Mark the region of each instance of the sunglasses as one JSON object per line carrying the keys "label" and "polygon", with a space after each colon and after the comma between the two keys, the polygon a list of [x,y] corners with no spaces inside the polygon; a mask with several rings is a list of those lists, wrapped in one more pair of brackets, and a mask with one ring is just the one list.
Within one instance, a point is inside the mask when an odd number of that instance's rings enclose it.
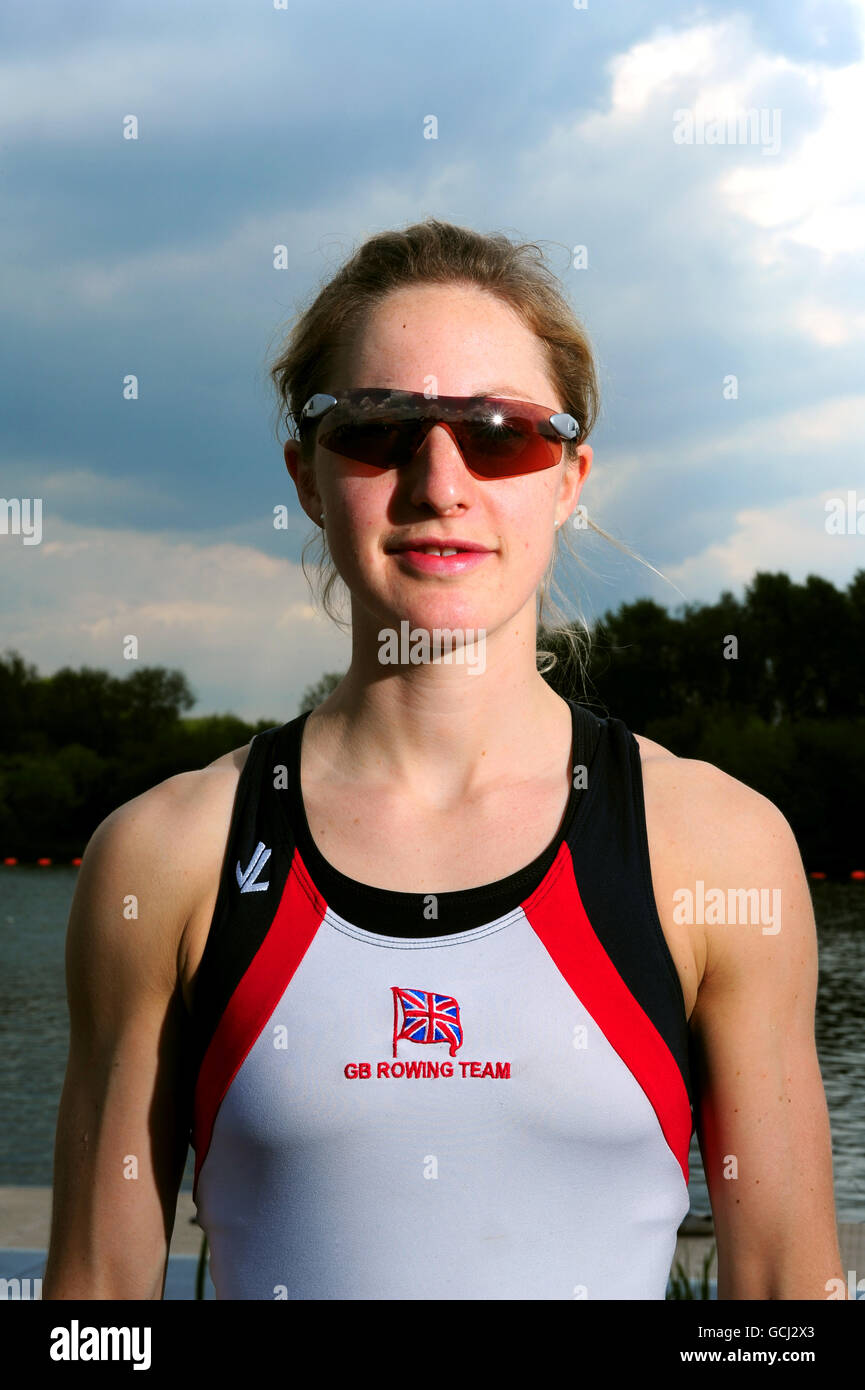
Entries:
{"label": "sunglasses", "polygon": [[300,413],[299,429],[302,436],[306,427],[318,428],[317,442],[327,449],[349,459],[383,470],[407,465],[435,424],[441,424],[455,441],[469,470],[479,478],[492,479],[527,474],[556,466],[562,459],[564,441],[578,438],[578,420],[566,413],[551,413],[549,408],[523,401],[491,397],[440,396],[428,399],[423,393],[377,388],[358,388],[335,395],[321,393],[311,396]]}

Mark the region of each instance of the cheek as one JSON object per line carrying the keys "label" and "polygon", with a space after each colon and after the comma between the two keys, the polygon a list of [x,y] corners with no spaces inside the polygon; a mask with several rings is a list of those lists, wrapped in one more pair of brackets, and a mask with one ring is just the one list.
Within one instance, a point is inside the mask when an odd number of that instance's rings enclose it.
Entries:
{"label": "cheek", "polygon": [[389,505],[393,489],[386,479],[345,480],[334,491],[328,513],[328,522],[332,521],[330,547],[335,559],[340,555],[348,562],[365,558],[380,545],[381,532],[389,527]]}
{"label": "cheek", "polygon": [[552,524],[533,528],[532,533],[524,537],[524,547],[522,551],[522,567],[525,574],[536,584],[540,582],[554,556],[554,538]]}
{"label": "cheek", "polygon": [[502,504],[498,512],[503,533],[509,540],[509,549],[526,563],[542,572],[548,562],[555,534],[554,519],[554,497],[551,489],[535,487],[521,495],[509,497],[506,505]]}

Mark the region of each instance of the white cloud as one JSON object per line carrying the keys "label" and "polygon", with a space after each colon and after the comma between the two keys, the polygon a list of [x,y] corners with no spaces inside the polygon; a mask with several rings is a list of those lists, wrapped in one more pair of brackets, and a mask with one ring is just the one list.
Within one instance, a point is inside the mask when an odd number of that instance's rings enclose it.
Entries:
{"label": "white cloud", "polygon": [[[747,110],[780,107],[783,128],[781,158],[747,160],[731,170],[717,159],[718,187],[731,211],[754,226],[775,231],[779,249],[784,240],[818,250],[826,257],[860,251],[865,239],[865,166],[860,153],[865,108],[865,55],[843,67],[767,53],[756,46],[748,18],[735,12],[722,21],[659,34],[638,43],[611,61],[610,110],[588,120],[594,132],[599,122],[632,123],[660,105],[682,105],[709,118],[727,119]],[[811,104],[819,110],[818,123],[799,140],[795,121]],[[865,5],[854,5],[865,38]],[[719,147],[704,147],[699,154],[714,159]]]}
{"label": "white cloud", "polygon": [[741,167],[728,176],[721,187],[732,208],[741,216],[774,233],[777,257],[781,258],[784,241],[812,248],[828,259],[840,254],[859,254],[865,241],[865,163],[862,159],[862,131],[865,118],[865,58],[840,69],[825,68],[812,64],[797,66],[822,108],[819,122],[781,162],[766,163],[767,168]]}
{"label": "white cloud", "polygon": [[785,486],[798,495],[812,495],[815,482],[844,491],[862,478],[861,443],[865,435],[865,394],[822,399],[786,411],[740,421],[735,402],[729,402],[729,427],[711,432],[702,429],[691,438],[677,439],[674,451],[666,441],[659,445],[648,444],[637,452],[612,448],[600,451],[587,487],[607,515],[612,517],[635,487],[646,487],[650,493],[670,485],[676,475],[717,468],[735,460],[736,469],[759,470],[763,477],[782,473]]}
{"label": "white cloud", "polygon": [[[599,229],[589,250],[590,265],[622,251],[616,239],[617,222],[636,223],[640,243],[625,237],[625,245],[642,267],[643,285],[628,276],[600,303],[599,314],[608,332],[638,331],[659,312],[659,296],[679,288],[656,271],[679,251],[683,265],[696,275],[702,247],[716,274],[727,277],[729,316],[738,311],[744,332],[758,328],[763,335],[784,329],[820,347],[846,344],[863,336],[863,316],[850,287],[865,240],[865,162],[860,151],[865,118],[865,56],[839,68],[811,58],[791,58],[764,50],[747,15],[735,11],[716,23],[701,22],[640,40],[609,62],[610,86],[606,107],[572,118],[565,113],[538,148],[516,154],[524,205],[558,208],[559,218],[575,226],[574,242],[586,241],[589,228]],[[685,110],[701,118],[728,121],[754,111],[758,117],[747,144],[675,144],[672,137],[677,112]],[[836,263],[855,254],[857,261],[832,278]],[[865,39],[865,4],[854,6]],[[588,280],[574,286],[589,297],[593,290]],[[697,323],[701,306],[695,301],[691,318]],[[763,151],[781,138],[777,154]]]}
{"label": "white cloud", "polygon": [[664,571],[686,594],[688,601],[714,602],[723,589],[741,591],[757,571],[786,572],[794,582],[803,582],[809,574],[818,574],[842,589],[846,587],[856,569],[865,567],[865,538],[857,534],[834,535],[826,531],[826,502],[839,497],[846,506],[847,489],[839,487],[808,497],[799,497],[768,508],[746,508],[736,515],[736,528],[724,541],[715,543],[676,566],[666,566]]}
{"label": "white cloud", "polygon": [[748,47],[746,32],[741,19],[735,15],[717,24],[704,24],[674,31],[664,31],[635,44],[612,60],[609,66],[612,76],[610,98],[611,112],[631,118],[642,113],[663,94],[667,96],[682,89],[684,79],[709,81],[713,79],[720,63],[738,67]]}
{"label": "white cloud", "polygon": [[292,718],[302,691],[327,669],[345,670],[350,656],[349,638],[313,607],[300,565],[236,544],[195,545],[165,536],[79,526],[57,520],[46,526],[42,544],[27,547],[16,536],[0,536],[0,590],[14,615],[3,620],[3,647],[16,649],[47,674],[63,665],[94,665],[125,676],[134,666],[121,656],[123,638],[131,633],[139,639],[139,664],[182,668],[198,695],[201,709],[229,710],[247,717]]}
{"label": "white cloud", "polygon": [[865,312],[850,307],[845,310],[813,299],[803,299],[799,304],[792,307],[788,318],[800,335],[811,338],[819,347],[837,347],[865,337]]}

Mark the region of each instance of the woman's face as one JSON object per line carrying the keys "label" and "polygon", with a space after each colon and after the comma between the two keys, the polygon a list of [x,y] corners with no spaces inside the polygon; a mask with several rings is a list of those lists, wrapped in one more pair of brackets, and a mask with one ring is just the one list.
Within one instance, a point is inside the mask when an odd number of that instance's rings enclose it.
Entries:
{"label": "woman's face", "polygon": [[[536,591],[550,560],[556,529],[572,513],[591,465],[592,448],[580,445],[580,463],[561,463],[539,472],[495,480],[477,479],[467,468],[455,442],[445,429],[434,425],[409,463],[375,474],[316,444],[314,478],[298,473],[297,447],[286,444],[286,460],[308,514],[318,521],[323,506],[329,547],[335,565],[352,596],[352,621],[356,631],[366,618],[372,632],[407,619],[413,627],[483,629],[489,641],[495,631],[523,614],[528,605],[533,625]],[[543,345],[502,300],[474,286],[436,285],[400,289],[374,308],[353,347],[336,389],[384,387],[444,396],[494,395],[564,409],[546,371]],[[393,550],[394,545],[420,537],[473,542],[486,548],[483,559],[465,570],[449,573],[424,571]]]}

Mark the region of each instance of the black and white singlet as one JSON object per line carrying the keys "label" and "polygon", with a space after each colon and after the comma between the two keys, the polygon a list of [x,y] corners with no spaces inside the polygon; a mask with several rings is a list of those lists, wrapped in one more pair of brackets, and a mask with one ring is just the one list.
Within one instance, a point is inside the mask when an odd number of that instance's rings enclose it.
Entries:
{"label": "black and white singlet", "polygon": [[218,1299],[664,1299],[679,1224],[688,1210],[688,1149],[693,1126],[688,1027],[681,986],[658,918],[651,880],[639,746],[625,725],[569,701],[573,718],[572,765],[588,768],[585,789],[574,787],[560,830],[549,848],[525,869],[487,886],[433,895],[387,891],[358,883],[329,866],[312,841],[300,791],[300,745],[306,714],[255,736],[239,779],[215,910],[196,982],[193,1017],[195,1200]]}

